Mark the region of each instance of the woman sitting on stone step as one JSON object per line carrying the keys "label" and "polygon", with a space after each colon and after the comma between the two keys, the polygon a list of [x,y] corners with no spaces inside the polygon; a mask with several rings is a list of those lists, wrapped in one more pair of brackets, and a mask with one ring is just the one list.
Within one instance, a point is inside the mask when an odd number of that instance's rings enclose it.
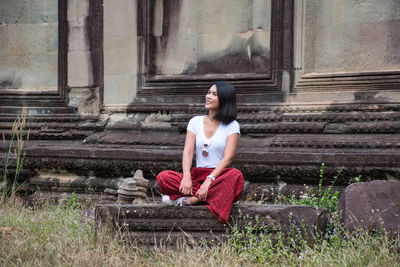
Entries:
{"label": "woman sitting on stone step", "polygon": [[[160,173],[157,178],[163,198],[163,202],[177,206],[192,205],[204,203],[221,224],[227,222],[230,216],[232,203],[238,200],[243,190],[244,180],[242,173],[238,170],[233,168],[227,168],[234,158],[240,135],[240,127],[236,120],[236,95],[235,88],[226,81],[218,81],[208,91],[205,97],[205,102],[206,115],[193,117],[188,124],[185,144],[183,153],[182,164],[183,173],[167,170]],[[194,152],[196,152],[196,167],[191,168]]]}

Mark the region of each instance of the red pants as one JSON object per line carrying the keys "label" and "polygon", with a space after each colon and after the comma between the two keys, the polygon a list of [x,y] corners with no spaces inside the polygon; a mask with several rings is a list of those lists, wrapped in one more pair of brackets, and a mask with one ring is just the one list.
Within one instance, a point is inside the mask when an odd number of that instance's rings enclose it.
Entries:
{"label": "red pants", "polygon": [[[244,182],[243,174],[239,170],[232,168],[225,168],[209,187],[206,201],[208,208],[215,217],[222,223],[226,223],[229,219],[231,211],[232,203],[238,200],[243,190]],[[183,196],[179,191],[180,184],[184,174],[173,171],[167,170],[158,174],[157,179],[161,192],[166,195],[169,195],[171,200],[175,200]],[[214,169],[206,168],[195,168],[197,167],[191,169],[191,173],[193,188],[193,195],[198,197],[197,191],[206,178]]]}

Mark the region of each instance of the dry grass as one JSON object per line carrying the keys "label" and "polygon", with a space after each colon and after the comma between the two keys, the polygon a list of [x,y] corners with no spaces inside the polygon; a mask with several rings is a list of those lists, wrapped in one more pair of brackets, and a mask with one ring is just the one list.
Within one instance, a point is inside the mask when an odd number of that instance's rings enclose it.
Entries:
{"label": "dry grass", "polygon": [[267,237],[259,239],[254,244],[238,243],[233,239],[220,245],[191,247],[183,245],[173,249],[159,247],[145,248],[140,248],[122,241],[107,234],[95,237],[94,225],[93,221],[82,219],[81,210],[73,209],[69,206],[57,206],[45,205],[34,210],[20,204],[7,201],[0,204],[0,261],[0,266],[222,266],[255,266],[260,265],[285,266],[400,266],[400,247],[399,242],[389,238],[384,234],[360,234],[346,239],[337,236],[328,240],[321,240],[313,248],[303,244],[297,247],[290,247],[283,242],[273,243]]}

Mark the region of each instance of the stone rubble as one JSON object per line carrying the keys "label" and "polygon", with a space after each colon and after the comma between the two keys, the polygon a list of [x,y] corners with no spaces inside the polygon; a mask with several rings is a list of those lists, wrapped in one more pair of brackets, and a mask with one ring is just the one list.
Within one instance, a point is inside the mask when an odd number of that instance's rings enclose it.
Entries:
{"label": "stone rubble", "polygon": [[116,189],[106,188],[103,193],[100,201],[99,204],[113,204],[117,202],[118,198],[118,194]]}

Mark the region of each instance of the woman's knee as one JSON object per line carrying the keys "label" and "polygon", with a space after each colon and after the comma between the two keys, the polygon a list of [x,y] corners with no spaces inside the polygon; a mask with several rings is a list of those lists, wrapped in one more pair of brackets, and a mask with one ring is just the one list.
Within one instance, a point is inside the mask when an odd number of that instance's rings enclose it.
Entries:
{"label": "woman's knee", "polygon": [[161,172],[157,175],[157,177],[156,178],[159,185],[162,184],[163,184],[163,183],[167,178],[168,180],[169,173],[168,175],[169,170],[165,170]]}
{"label": "woman's knee", "polygon": [[234,177],[238,177],[238,179],[243,179],[244,181],[244,177],[241,171],[235,168],[233,168],[229,171],[231,172],[230,175]]}

